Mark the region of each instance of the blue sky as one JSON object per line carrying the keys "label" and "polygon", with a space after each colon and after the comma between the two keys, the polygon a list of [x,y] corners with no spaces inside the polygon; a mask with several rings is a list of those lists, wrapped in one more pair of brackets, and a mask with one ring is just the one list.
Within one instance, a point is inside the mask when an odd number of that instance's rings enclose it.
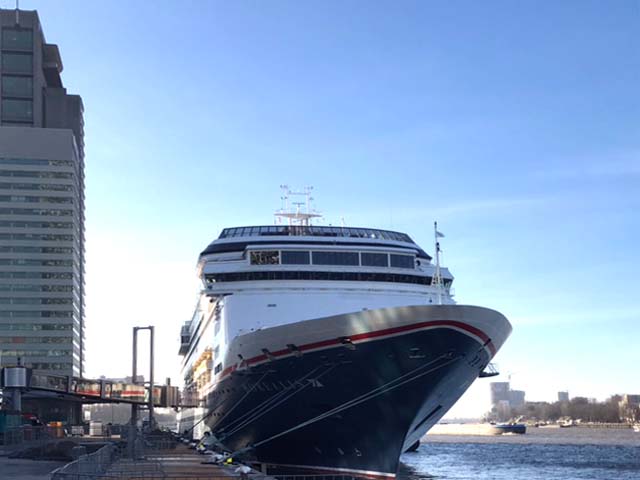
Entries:
{"label": "blue sky", "polygon": [[[65,68],[62,76],[69,91],[83,95],[85,106],[87,166],[87,260],[89,373],[126,374],[129,358],[114,358],[113,349],[129,352],[129,328],[134,324],[156,323],[162,343],[161,374],[177,376],[176,338],[180,323],[189,317],[195,297],[194,266],[198,253],[224,226],[272,223],[272,211],[279,207],[279,184],[314,185],[316,204],[328,222],[404,230],[431,252],[432,221],[437,220],[447,236],[443,241],[444,259],[454,274],[457,301],[497,308],[513,321],[514,333],[496,359],[504,373],[511,372],[514,386],[526,390],[528,399],[553,399],[557,390],[603,399],[610,394],[637,391],[640,319],[637,240],[640,233],[640,6],[636,1],[489,2],[445,2],[115,1],[107,2],[22,0],[21,8],[39,10],[47,40],[59,44]],[[488,385],[478,382],[451,414],[480,415],[487,407]]]}

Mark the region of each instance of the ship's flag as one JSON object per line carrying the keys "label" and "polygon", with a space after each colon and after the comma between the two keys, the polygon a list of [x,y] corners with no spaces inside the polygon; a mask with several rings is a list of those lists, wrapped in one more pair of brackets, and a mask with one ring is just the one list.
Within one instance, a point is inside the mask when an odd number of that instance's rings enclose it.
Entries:
{"label": "ship's flag", "polygon": [[439,238],[444,238],[445,236],[444,234],[439,231],[436,230],[436,237]]}

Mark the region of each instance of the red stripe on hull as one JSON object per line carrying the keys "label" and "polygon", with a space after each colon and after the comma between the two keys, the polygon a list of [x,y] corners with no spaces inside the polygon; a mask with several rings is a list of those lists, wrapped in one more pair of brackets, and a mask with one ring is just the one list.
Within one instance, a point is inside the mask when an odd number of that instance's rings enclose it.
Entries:
{"label": "red stripe on hull", "polygon": [[[352,335],[349,337],[352,342],[356,342],[365,340],[378,338],[413,331],[425,328],[435,328],[439,327],[460,329],[472,334],[483,341],[484,346],[488,348],[493,356],[497,353],[496,349],[488,335],[479,329],[463,322],[442,320],[443,321],[434,321],[422,322]],[[297,346],[299,351],[306,351],[326,347],[338,346],[342,344],[340,337]],[[241,363],[248,365],[260,363],[269,359],[266,355],[262,354],[251,358]],[[221,372],[220,381],[238,368],[238,363],[228,367]],[[276,357],[292,354],[291,350],[287,349],[281,349],[270,354]]]}
{"label": "red stripe on hull", "polygon": [[[307,471],[315,475],[325,475],[348,476],[350,475],[355,477],[379,480],[392,480],[396,478],[397,474],[378,472],[373,472],[343,468],[317,467],[301,465],[271,464],[267,464],[276,467],[294,468],[299,472]],[[285,474],[281,476],[298,476],[304,474],[298,473],[289,475]]]}

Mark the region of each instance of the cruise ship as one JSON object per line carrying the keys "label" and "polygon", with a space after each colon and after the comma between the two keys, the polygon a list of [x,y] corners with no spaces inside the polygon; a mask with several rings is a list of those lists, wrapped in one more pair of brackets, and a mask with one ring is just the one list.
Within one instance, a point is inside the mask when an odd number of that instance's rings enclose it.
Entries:
{"label": "cruise ship", "polygon": [[395,478],[400,455],[411,448],[444,415],[483,371],[512,330],[505,316],[485,307],[455,304],[452,294],[453,275],[439,263],[439,232],[435,229],[435,260],[405,233],[378,229],[311,225],[314,214],[282,209],[276,214],[288,224],[227,228],[200,254],[196,270],[203,286],[193,317],[182,326],[180,350],[184,388],[179,423],[180,432],[206,441],[237,458],[254,463],[267,474],[303,473],[349,475],[362,478]]}

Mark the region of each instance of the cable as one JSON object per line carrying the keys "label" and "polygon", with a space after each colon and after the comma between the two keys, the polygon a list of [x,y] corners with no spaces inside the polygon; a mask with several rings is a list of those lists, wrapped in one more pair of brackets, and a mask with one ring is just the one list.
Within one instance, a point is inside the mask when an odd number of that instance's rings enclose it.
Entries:
{"label": "cable", "polygon": [[233,424],[238,422],[247,417],[252,415],[261,409],[267,407],[269,403],[276,401],[279,397],[283,396],[294,388],[300,386],[299,383],[317,371],[321,366],[318,366],[298,379],[294,381],[290,387],[286,387],[285,389],[270,397],[252,409],[237,418],[233,420],[227,425],[222,428],[227,429],[231,427]]}
{"label": "cable", "polygon": [[339,406],[314,418],[299,424],[293,427],[254,444],[250,448],[254,448],[280,437],[299,429],[317,422],[334,415],[342,411],[362,403],[417,379],[439,369],[456,361],[462,357],[458,356],[441,365],[427,371],[419,374],[400,383],[376,393],[372,394],[375,390],[379,390],[380,388],[373,390],[367,394],[357,397],[361,400],[354,399]]}
{"label": "cable", "polygon": [[[309,386],[312,383],[306,383],[298,389],[293,391],[287,396],[271,406],[265,410],[256,415],[252,418],[246,420],[239,425],[234,428],[231,432],[225,433],[224,438],[228,437],[256,420],[286,401]],[[338,364],[334,364],[325,371],[315,378],[318,379],[325,375],[335,368]]]}
{"label": "cable", "polygon": [[[194,424],[191,428],[186,431],[191,433],[195,428],[198,425],[208,418],[214,413],[217,408],[226,402],[229,398],[227,397],[222,400],[209,411],[204,417]],[[266,371],[262,376],[247,392],[240,401],[242,401],[257,385],[259,383],[264,379],[264,377],[270,373],[270,371]],[[236,404],[231,410],[237,406]]]}

